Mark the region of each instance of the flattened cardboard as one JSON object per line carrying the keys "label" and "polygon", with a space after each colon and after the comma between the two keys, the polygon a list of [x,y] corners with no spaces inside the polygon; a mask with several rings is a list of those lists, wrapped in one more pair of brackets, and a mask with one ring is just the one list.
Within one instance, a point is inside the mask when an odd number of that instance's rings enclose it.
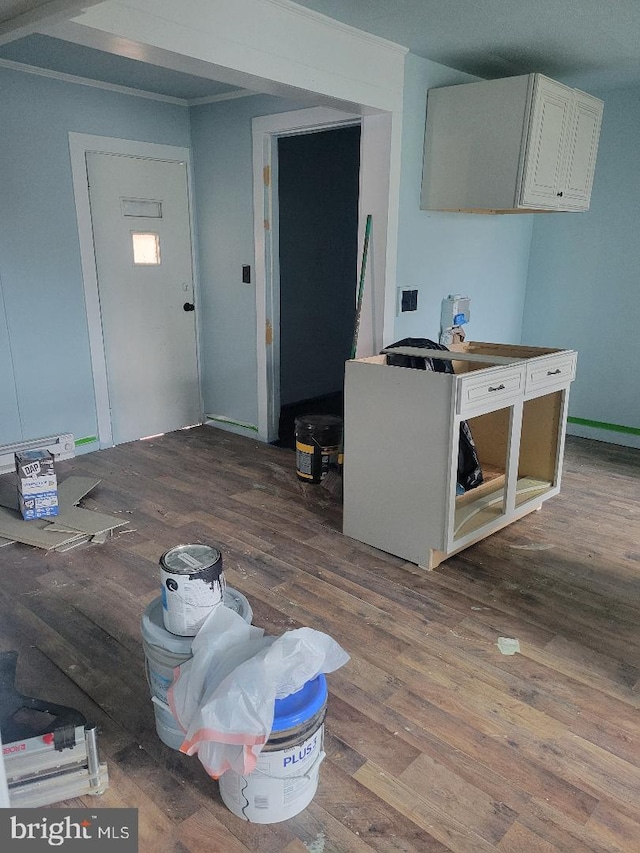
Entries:
{"label": "flattened cardboard", "polygon": [[77,507],[64,507],[50,527],[60,531],[71,529],[71,530],[93,535],[128,524],[128,521],[120,521],[111,516],[98,512]]}
{"label": "flattened cardboard", "polygon": [[101,479],[71,475],[58,484],[59,501],[62,509],[70,506],[74,506],[100,483]]}
{"label": "flattened cardboard", "polygon": [[0,476],[0,506],[17,511],[19,511],[17,488],[14,476],[10,474],[6,475]]}
{"label": "flattened cardboard", "polygon": [[71,475],[58,485],[58,495],[60,507],[59,514],[53,523],[44,519],[25,522],[21,517],[18,510],[18,496],[14,477],[0,477],[0,546],[16,541],[50,550],[67,550],[89,540],[95,536],[100,537],[118,527],[126,525],[129,521],[121,521],[109,515],[78,507],[75,505],[102,481],[91,478]]}
{"label": "flattened cardboard", "polygon": [[73,533],[65,532],[50,533],[47,529],[50,525],[45,521],[24,521],[16,511],[0,507],[0,536],[48,550],[75,540],[79,536],[84,535],[77,532]]}
{"label": "flattened cardboard", "polygon": [[[64,508],[74,506],[100,483],[101,479],[71,475],[58,484],[58,495],[61,512]],[[0,479],[0,506],[12,509],[18,510],[17,486],[13,475],[2,475]]]}

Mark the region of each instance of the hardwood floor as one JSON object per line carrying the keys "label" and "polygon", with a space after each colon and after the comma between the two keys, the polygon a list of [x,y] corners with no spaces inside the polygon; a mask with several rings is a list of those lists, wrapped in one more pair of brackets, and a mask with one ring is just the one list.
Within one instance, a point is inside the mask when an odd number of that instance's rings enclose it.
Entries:
{"label": "hardwood floor", "polygon": [[[109,764],[110,788],[97,802],[88,797],[71,805],[139,808],[141,853],[181,853],[185,851],[327,853],[455,851],[459,853],[519,853],[640,851],[640,451],[579,439],[568,439],[562,493],[536,512],[428,572],[342,536],[340,504],[326,489],[297,481],[293,453],[211,428],[201,427],[90,454],[59,464],[57,471],[103,478],[83,505],[126,515],[131,525],[106,543],[57,554],[15,544],[0,550],[0,648],[18,650],[18,687],[23,693],[76,707],[99,726],[102,757]],[[274,634],[305,625],[328,632],[352,655],[349,664],[331,675],[324,761],[317,795],[306,810],[287,822],[262,826],[243,822],[227,810],[198,760],[171,750],[157,739],[144,669],[139,620],[146,605],[159,594],[158,558],[169,546],[201,540],[221,548],[227,582],[250,598],[255,624]],[[521,654],[502,656],[495,644],[500,636],[519,638]]]}

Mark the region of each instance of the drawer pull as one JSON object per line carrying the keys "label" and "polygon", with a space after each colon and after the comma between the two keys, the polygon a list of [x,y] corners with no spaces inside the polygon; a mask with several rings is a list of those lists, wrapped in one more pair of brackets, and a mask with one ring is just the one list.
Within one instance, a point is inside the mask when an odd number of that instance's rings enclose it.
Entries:
{"label": "drawer pull", "polygon": [[558,375],[562,372],[560,368],[556,368],[558,369],[551,371],[547,371],[547,376]]}
{"label": "drawer pull", "polygon": [[493,387],[489,386],[488,389],[489,392],[493,392],[502,390],[506,389],[504,384],[500,384],[499,386]]}

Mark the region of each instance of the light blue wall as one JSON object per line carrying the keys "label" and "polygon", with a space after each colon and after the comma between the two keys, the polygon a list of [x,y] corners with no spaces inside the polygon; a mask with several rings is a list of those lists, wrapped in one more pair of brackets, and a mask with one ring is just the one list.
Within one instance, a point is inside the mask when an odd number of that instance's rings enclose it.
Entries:
{"label": "light blue wall", "polygon": [[18,408],[12,355],[1,280],[0,278],[0,445],[13,442],[22,435]]}
{"label": "light blue wall", "polygon": [[[221,416],[256,426],[258,418],[254,246],[253,229],[252,118],[308,107],[308,103],[291,102],[274,97],[258,95],[190,108],[197,218],[199,235],[201,352],[202,385],[205,411],[208,415]],[[241,268],[244,263],[252,266],[252,284],[242,284]]]}
{"label": "light blue wall", "polygon": [[[191,108],[190,112],[200,246],[200,256],[203,393],[206,413],[250,424],[257,424],[255,287],[241,284],[241,264],[254,263],[251,155],[251,118],[309,106],[266,96],[257,96]],[[425,212],[419,209],[427,89],[476,79],[409,54],[406,66],[398,258],[398,285],[420,289],[419,311],[396,318],[396,339],[407,336],[438,337],[441,299],[451,292],[460,292],[472,298],[472,322],[468,328],[469,338],[519,343],[533,216],[490,216]]]}
{"label": "light blue wall", "polygon": [[[309,106],[262,95],[188,109],[7,70],[0,71],[0,378],[0,444],[70,430],[79,438],[96,434],[97,429],[67,133],[71,131],[185,146],[190,145],[190,112],[200,250],[203,391],[206,411],[253,424],[257,422],[255,286],[241,284],[241,264],[254,263],[251,158],[251,118]],[[636,286],[640,255],[635,208],[640,181],[635,155],[640,124],[640,95],[636,90],[608,93],[591,209],[587,214],[488,216],[426,212],[419,209],[427,89],[473,78],[411,55],[407,57],[397,284],[420,290],[419,311],[396,318],[395,337],[438,335],[441,298],[454,291],[472,297],[472,319],[467,331],[469,339],[519,342],[541,345],[572,347],[579,350],[578,378],[572,389],[572,416],[636,427],[640,425],[639,395],[611,379],[612,351],[617,364],[631,371],[631,386],[640,360],[640,339],[636,327],[640,293]],[[633,443],[636,438],[605,432],[594,437]],[[527,264],[529,281],[525,304]]]}
{"label": "light blue wall", "polygon": [[[583,213],[567,213],[536,217],[534,226],[523,332],[523,343],[573,348],[578,351],[577,377],[571,388],[569,415],[573,417],[640,429],[640,335],[638,319],[640,315],[640,216],[639,212],[640,184],[639,152],[640,148],[640,89],[595,93],[605,101],[603,121],[590,210]],[[640,447],[640,436],[581,427],[569,424],[569,432],[611,442]]]}
{"label": "light blue wall", "polygon": [[512,343],[520,341],[533,215],[486,215],[421,211],[420,206],[427,90],[431,88],[474,81],[473,77],[409,54],[406,59],[397,281],[401,288],[419,289],[418,311],[398,315],[395,325],[395,338],[426,337],[437,340],[439,335],[441,300],[450,294],[456,293],[471,297],[471,322],[466,328],[467,339]]}
{"label": "light blue wall", "polygon": [[[0,279],[6,313],[5,325],[0,304],[0,443],[43,437],[58,432],[71,432],[78,438],[97,435],[97,426],[68,141],[68,131],[185,146],[189,145],[188,109],[0,68]],[[16,400],[8,357],[7,326],[15,369]]]}

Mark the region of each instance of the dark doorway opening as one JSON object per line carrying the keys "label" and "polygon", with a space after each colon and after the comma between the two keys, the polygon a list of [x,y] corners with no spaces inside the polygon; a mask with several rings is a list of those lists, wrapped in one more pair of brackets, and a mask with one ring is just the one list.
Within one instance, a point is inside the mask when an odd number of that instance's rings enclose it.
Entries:
{"label": "dark doorway opening", "polygon": [[278,139],[278,176],[280,303],[280,401],[279,446],[295,447],[295,417],[307,414],[343,414],[344,363],[349,358],[354,333],[357,274],[357,242],[360,153],[360,125]]}

